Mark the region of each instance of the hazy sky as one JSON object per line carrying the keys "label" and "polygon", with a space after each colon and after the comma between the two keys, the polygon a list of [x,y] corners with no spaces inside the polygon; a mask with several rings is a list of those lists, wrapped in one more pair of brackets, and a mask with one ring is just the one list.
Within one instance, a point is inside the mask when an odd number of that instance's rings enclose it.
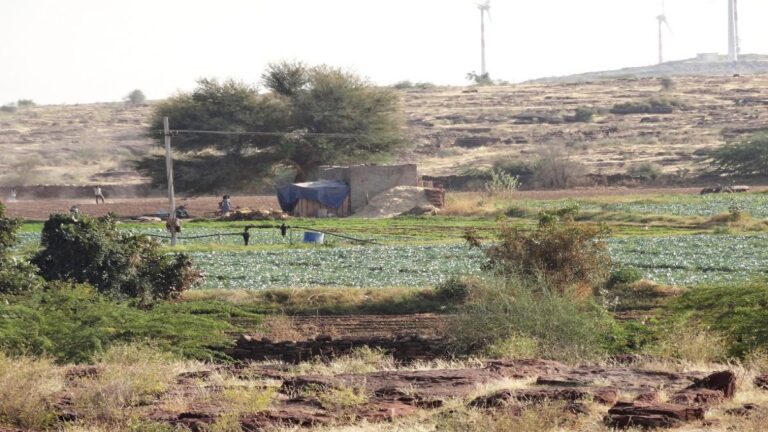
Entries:
{"label": "hazy sky", "polygon": [[[464,84],[466,72],[479,69],[479,12],[472,0],[8,0],[0,0],[0,104],[27,97],[39,103],[68,103],[119,100],[132,89],[139,88],[151,99],[163,98],[179,90],[190,90],[198,77],[236,78],[256,84],[266,63],[287,59],[344,66],[385,85],[406,79],[444,84]],[[651,64],[657,59],[656,16],[661,12],[661,0],[491,0],[492,21],[488,26],[488,68],[494,78],[517,81],[540,77]],[[700,52],[726,52],[727,1],[723,0],[666,0],[666,11],[673,33],[667,35],[668,59],[686,59]],[[768,53],[768,0],[740,0],[742,53]]]}

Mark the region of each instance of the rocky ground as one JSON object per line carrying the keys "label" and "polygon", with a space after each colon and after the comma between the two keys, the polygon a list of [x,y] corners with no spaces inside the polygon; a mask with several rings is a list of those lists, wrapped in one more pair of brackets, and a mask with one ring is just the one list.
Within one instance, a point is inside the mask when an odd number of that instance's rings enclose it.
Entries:
{"label": "rocky ground", "polygon": [[[259,431],[277,427],[341,427],[352,424],[399,423],[438,416],[452,415],[461,410],[478,411],[489,417],[519,417],[546,407],[560,410],[565,430],[607,430],[633,428],[661,428],[687,426],[696,430],[720,430],[764,413],[765,395],[754,396],[764,385],[766,377],[749,378],[731,370],[688,370],[677,372],[659,371],[639,358],[627,357],[610,364],[570,366],[557,362],[541,360],[512,360],[465,363],[459,367],[436,368],[436,364],[404,365],[380,371],[335,373],[327,371],[303,374],[296,367],[277,364],[245,364],[237,366],[203,367],[178,374],[170,387],[154,401],[129,408],[131,415],[195,431],[206,431],[231,419],[232,412],[243,430]],[[87,413],[70,402],[78,388],[104,372],[97,366],[87,367],[77,366],[66,370],[67,383],[56,404],[57,414],[62,422],[75,422]],[[264,394],[267,400],[257,412],[232,410],[231,390],[246,389],[251,395]],[[758,404],[745,402],[744,395],[756,397]]]}
{"label": "rocky ground", "polygon": [[[560,146],[575,159],[585,164],[589,173],[625,173],[628,168],[643,162],[657,163],[669,174],[688,169],[695,171],[706,167],[706,153],[724,142],[764,126],[768,108],[768,75],[745,75],[738,77],[674,77],[674,89],[663,92],[658,78],[614,79],[576,83],[534,83],[509,86],[435,88],[402,90],[403,106],[414,148],[401,156],[400,161],[419,163],[422,174],[441,175],[459,174],[468,168],[485,168],[500,159],[524,161],[535,159],[546,145]],[[123,184],[143,181],[131,169],[130,160],[151,151],[153,142],[147,135],[147,121],[153,105],[130,106],[123,103],[25,107],[14,113],[0,113],[0,146],[5,156],[0,162],[1,184]],[[610,110],[616,103],[639,102],[652,97],[672,98],[684,105],[670,114],[610,114]],[[567,120],[580,107],[597,111],[591,123],[574,123]]]}

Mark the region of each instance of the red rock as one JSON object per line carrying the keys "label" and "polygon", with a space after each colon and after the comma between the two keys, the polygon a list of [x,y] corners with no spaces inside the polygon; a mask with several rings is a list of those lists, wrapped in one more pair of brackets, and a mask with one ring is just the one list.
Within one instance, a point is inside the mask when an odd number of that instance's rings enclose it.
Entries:
{"label": "red rock", "polygon": [[740,407],[725,410],[726,415],[734,416],[747,417],[751,416],[754,412],[760,409],[759,405],[748,403]]}
{"label": "red rock", "polygon": [[762,375],[755,378],[754,380],[754,384],[759,388],[764,389],[768,389],[768,374],[764,375]]}
{"label": "red rock", "polygon": [[724,401],[724,396],[722,392],[718,390],[704,389],[687,389],[674,394],[669,398],[669,402],[677,404],[690,405],[698,405],[707,406],[718,405]]}
{"label": "red rock", "polygon": [[720,371],[712,374],[700,380],[696,380],[694,384],[688,387],[686,390],[704,389],[716,390],[722,392],[723,396],[729,399],[733,397],[736,391],[736,375],[731,371]]}
{"label": "red rock", "polygon": [[610,427],[620,428],[637,427],[655,428],[660,427],[671,427],[678,426],[685,422],[704,419],[704,409],[700,407],[693,407],[681,405],[665,403],[647,404],[639,402],[628,403],[620,402],[610,409],[604,419],[605,423]]}

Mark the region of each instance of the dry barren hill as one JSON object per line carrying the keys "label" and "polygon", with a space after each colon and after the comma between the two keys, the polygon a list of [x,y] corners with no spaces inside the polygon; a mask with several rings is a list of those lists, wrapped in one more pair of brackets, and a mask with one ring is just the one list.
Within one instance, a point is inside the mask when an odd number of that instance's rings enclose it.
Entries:
{"label": "dry barren hill", "polygon": [[[421,173],[435,175],[458,174],[467,169],[488,167],[498,160],[533,161],[548,146],[559,146],[594,173],[625,173],[628,168],[643,162],[653,162],[671,174],[681,169],[704,170],[708,151],[739,135],[765,126],[768,119],[768,74],[737,77],[675,77],[673,90],[663,92],[658,78],[620,79],[575,83],[532,83],[509,86],[466,88],[458,87],[402,90],[403,104],[414,149],[401,156],[401,160],[420,163]],[[122,103],[19,108],[15,113],[0,112],[0,171],[2,184],[119,184],[142,182],[140,178],[130,171],[130,159],[151,150],[151,141],[144,135],[151,105],[133,107]],[[638,104],[659,96],[682,106],[667,114],[611,114],[614,105],[629,102]],[[588,109],[596,112],[591,122],[570,122],[577,109]]]}

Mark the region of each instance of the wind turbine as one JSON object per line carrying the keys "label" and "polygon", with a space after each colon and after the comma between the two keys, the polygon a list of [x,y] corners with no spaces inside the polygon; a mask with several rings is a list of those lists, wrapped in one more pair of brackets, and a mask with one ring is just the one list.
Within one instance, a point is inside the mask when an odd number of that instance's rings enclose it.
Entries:
{"label": "wind turbine", "polygon": [[740,52],[739,43],[738,18],[738,9],[737,0],[728,0],[728,30],[729,48],[728,55],[730,61],[734,62],[738,61]]}
{"label": "wind turbine", "polygon": [[487,72],[486,63],[485,36],[485,18],[486,14],[487,14],[490,21],[490,0],[486,0],[482,3],[478,3],[477,6],[480,11],[481,25],[481,76],[486,76]]}
{"label": "wind turbine", "polygon": [[659,64],[664,63],[663,48],[663,27],[666,26],[671,32],[671,27],[669,26],[665,12],[665,2],[666,1],[662,0],[662,14],[658,15],[656,18],[658,22],[658,44]]}

